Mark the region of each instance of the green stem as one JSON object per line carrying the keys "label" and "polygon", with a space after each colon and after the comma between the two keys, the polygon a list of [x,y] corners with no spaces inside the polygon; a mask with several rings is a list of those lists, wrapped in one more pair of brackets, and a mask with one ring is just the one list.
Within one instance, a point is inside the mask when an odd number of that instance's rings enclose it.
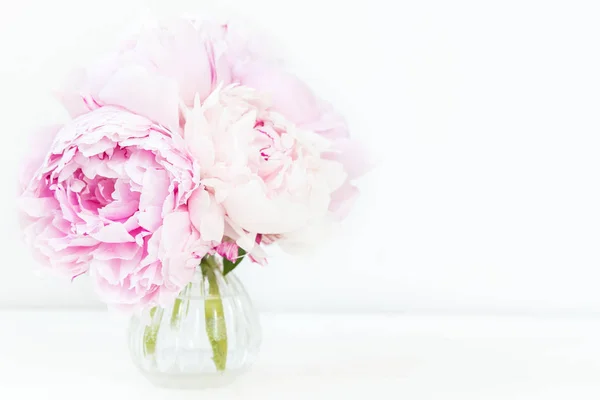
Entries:
{"label": "green stem", "polygon": [[190,282],[184,287],[174,302],[173,309],[171,314],[171,318],[170,323],[173,330],[179,328],[181,321],[183,317],[188,315],[190,302],[189,293],[193,284]]}
{"label": "green stem", "polygon": [[[150,355],[154,355],[156,348],[156,343],[158,332],[160,325],[162,317],[163,311],[157,307],[153,307],[150,311],[150,323],[146,326],[144,330],[143,343],[144,352],[146,356]],[[155,316],[158,311],[159,314],[155,321]]]}
{"label": "green stem", "polygon": [[216,271],[219,267],[215,259],[211,256],[207,256],[201,262],[202,275],[206,278],[208,285],[208,292],[205,297],[205,312],[206,330],[213,352],[213,361],[218,371],[225,370],[227,355],[227,335],[223,303],[219,289]]}
{"label": "green stem", "polygon": [[176,328],[178,325],[180,319],[180,315],[182,300],[178,298],[174,301],[173,311],[171,315],[171,319],[170,323],[172,328]]}

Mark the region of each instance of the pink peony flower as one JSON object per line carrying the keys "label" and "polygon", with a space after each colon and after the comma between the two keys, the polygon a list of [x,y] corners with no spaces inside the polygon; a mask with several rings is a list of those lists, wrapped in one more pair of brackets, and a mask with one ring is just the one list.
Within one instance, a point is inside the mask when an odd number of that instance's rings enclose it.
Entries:
{"label": "pink peony flower", "polygon": [[180,18],[174,20],[162,21],[154,25],[144,27],[140,32],[125,42],[119,51],[90,66],[74,70],[58,95],[71,115],[75,117],[104,105],[117,105],[144,116],[174,131],[179,127],[179,107],[181,103],[191,106],[196,95],[204,99],[216,88],[219,82],[231,82],[229,60],[224,57],[226,26],[210,21],[196,21]]}
{"label": "pink peony flower", "polygon": [[118,108],[106,106],[80,116],[59,129],[44,159],[39,161],[37,170],[26,168],[30,175],[21,195],[22,220],[27,241],[36,252],[37,256],[56,271],[74,277],[89,270],[103,299],[108,303],[127,305],[169,301],[190,280],[198,260],[209,250],[191,225],[186,203],[199,184],[198,168],[186,150],[182,138],[146,118]]}
{"label": "pink peony flower", "polygon": [[[188,109],[194,108],[194,114],[203,113],[208,125],[228,114],[214,105],[223,100],[233,107],[240,107],[243,111],[233,110],[234,117],[251,120],[252,108],[265,115],[266,127],[261,137],[248,145],[259,144],[264,147],[247,149],[249,153],[239,158],[238,152],[245,144],[231,142],[238,134],[224,134],[212,125],[211,139],[204,133],[185,137],[202,169],[203,187],[192,195],[189,211],[202,238],[217,246],[225,236],[235,238],[239,245],[254,247],[254,238],[258,233],[271,234],[274,238],[312,236],[316,234],[315,214],[327,215],[327,219],[341,220],[347,215],[358,195],[358,189],[351,182],[369,168],[365,152],[357,142],[350,139],[346,122],[329,104],[316,96],[309,87],[263,50],[265,42],[231,24],[221,24],[211,21],[180,18],[148,26],[125,42],[119,51],[91,66],[75,73],[59,95],[72,116],[78,116],[106,105],[118,106],[145,117],[181,135],[199,121],[190,122]],[[313,168],[311,159],[337,170],[336,180],[343,174],[345,178],[332,185],[312,182],[313,175],[320,178],[323,171],[302,173],[300,168]],[[310,150],[297,159],[288,155],[295,152],[298,142],[303,150],[316,147],[316,153]],[[312,193],[312,199],[296,197],[303,186]],[[269,172],[286,180],[282,184],[268,177]],[[281,166],[277,160],[284,153],[289,165]],[[230,151],[236,153],[234,162],[224,154]],[[242,204],[245,196],[254,201],[254,205]],[[257,179],[249,179],[253,172],[263,174]],[[314,227],[299,236],[300,228]],[[243,211],[244,207],[261,213],[253,214]],[[241,96],[244,87],[254,89]],[[256,116],[254,122],[260,124],[264,118]],[[228,88],[232,84],[242,85],[237,89]],[[293,194],[288,193],[287,187],[294,187]],[[285,168],[285,173],[275,172],[279,168]],[[229,189],[218,189],[227,184]]]}
{"label": "pink peony flower", "polygon": [[255,60],[250,62],[237,65],[233,73],[233,80],[268,95],[271,101],[272,108],[302,129],[314,132],[332,141],[330,150],[323,155],[325,158],[342,163],[347,174],[347,178],[343,185],[331,194],[332,198],[329,209],[338,220],[346,217],[359,193],[357,188],[351,182],[366,172],[371,167],[366,153],[359,142],[350,139],[347,125],[345,121],[333,108],[330,104],[316,97],[310,88],[293,74],[277,65],[261,60]]}
{"label": "pink peony flower", "polygon": [[202,105],[198,99],[194,107],[187,113],[184,137],[192,154],[200,164],[202,190],[198,190],[190,196],[189,207],[192,222],[204,239],[220,241],[224,235],[236,240],[238,245],[247,250],[253,249],[257,234],[281,235],[296,233],[330,218],[331,196],[345,183],[347,176],[342,163],[329,159],[324,155],[335,151],[332,141],[311,131],[300,128],[270,108],[269,99],[252,89],[235,84],[215,91]]}

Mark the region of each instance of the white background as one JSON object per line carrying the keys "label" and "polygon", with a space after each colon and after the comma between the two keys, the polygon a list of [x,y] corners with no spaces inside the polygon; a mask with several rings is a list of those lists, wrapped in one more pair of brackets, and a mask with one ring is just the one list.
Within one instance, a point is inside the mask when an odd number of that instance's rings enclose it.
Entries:
{"label": "white background", "polygon": [[373,151],[378,165],[361,183],[364,193],[353,216],[345,223],[344,233],[309,260],[297,260],[276,252],[267,268],[244,263],[238,271],[261,309],[279,311],[437,311],[507,313],[584,313],[600,311],[600,252],[600,215],[599,164],[600,100],[599,11],[593,1],[421,1],[417,2],[378,0],[362,2],[324,0],[282,1],[123,1],[26,0],[2,3],[0,10],[0,108],[3,152],[0,161],[0,178],[4,184],[2,201],[0,305],[79,306],[98,305],[84,278],[73,284],[35,277],[33,264],[19,238],[13,203],[17,165],[26,148],[25,135],[29,127],[63,117],[48,92],[73,63],[91,57],[100,49],[107,48],[128,19],[147,10],[190,11],[219,8],[232,10],[275,35],[292,68],[347,115],[354,134]]}

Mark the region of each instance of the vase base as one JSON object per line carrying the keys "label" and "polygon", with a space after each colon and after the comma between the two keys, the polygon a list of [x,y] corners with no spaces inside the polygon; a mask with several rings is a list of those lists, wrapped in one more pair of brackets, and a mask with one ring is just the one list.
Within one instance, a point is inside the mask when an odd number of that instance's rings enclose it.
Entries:
{"label": "vase base", "polygon": [[241,373],[241,371],[224,371],[226,372],[208,375],[190,374],[165,374],[157,373],[155,374],[147,373],[142,374],[155,386],[163,388],[188,390],[192,390],[214,388],[225,386],[231,384]]}

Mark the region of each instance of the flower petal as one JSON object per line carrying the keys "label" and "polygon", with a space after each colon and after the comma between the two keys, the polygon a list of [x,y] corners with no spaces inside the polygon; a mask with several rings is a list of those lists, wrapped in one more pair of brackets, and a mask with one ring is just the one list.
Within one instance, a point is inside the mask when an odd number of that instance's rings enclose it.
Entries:
{"label": "flower petal", "polygon": [[149,206],[144,210],[139,212],[138,217],[138,221],[140,226],[150,232],[155,232],[160,226],[162,222],[161,207]]}
{"label": "flower petal", "polygon": [[98,232],[90,233],[90,236],[102,242],[109,243],[135,242],[135,238],[131,235],[121,223],[114,222],[101,228]]}
{"label": "flower petal", "polygon": [[140,249],[136,243],[126,242],[128,243],[102,243],[91,253],[95,259],[101,260],[122,259],[129,260],[133,259]]}
{"label": "flower petal", "polygon": [[206,241],[214,241],[221,242],[224,232],[224,213],[223,209],[216,201],[213,196],[201,187],[193,192],[188,202],[189,211],[193,226],[200,232],[200,237]]}
{"label": "flower petal", "polygon": [[281,195],[272,199],[268,198],[258,182],[254,180],[235,187],[223,203],[226,211],[231,220],[247,231],[268,234],[284,233],[293,231],[307,224],[310,213],[306,205],[302,203],[293,201],[289,196]]}
{"label": "flower petal", "polygon": [[137,65],[132,65],[118,70],[99,93],[100,100],[106,104],[117,105],[144,116],[172,130],[177,130],[179,126],[178,117],[179,103],[177,82],[166,77],[149,73],[147,69]]}

